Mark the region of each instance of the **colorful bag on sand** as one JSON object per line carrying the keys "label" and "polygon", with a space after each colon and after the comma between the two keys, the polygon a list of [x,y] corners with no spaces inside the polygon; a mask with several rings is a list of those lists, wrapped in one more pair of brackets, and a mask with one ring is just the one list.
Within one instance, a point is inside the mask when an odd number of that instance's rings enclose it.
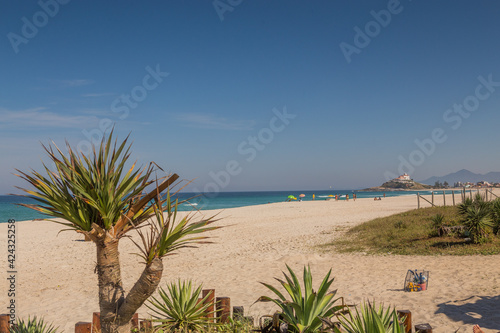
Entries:
{"label": "colorful bag on sand", "polygon": [[429,271],[424,270],[419,272],[418,270],[408,270],[405,280],[404,285],[404,291],[410,291],[408,292],[417,291],[423,291],[427,290],[429,277]]}

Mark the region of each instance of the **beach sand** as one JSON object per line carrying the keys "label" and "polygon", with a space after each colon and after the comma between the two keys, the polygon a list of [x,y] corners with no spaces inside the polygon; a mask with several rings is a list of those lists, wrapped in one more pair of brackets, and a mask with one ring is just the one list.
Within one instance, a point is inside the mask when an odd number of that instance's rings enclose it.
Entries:
{"label": "beach sand", "polygon": [[[218,216],[224,218],[217,224],[227,226],[212,233],[214,244],[203,245],[198,249],[184,249],[177,255],[164,258],[165,268],[161,285],[179,279],[190,279],[208,289],[216,289],[216,296],[231,297],[231,306],[244,306],[246,315],[257,317],[273,313],[274,307],[268,303],[251,304],[261,295],[273,296],[259,281],[278,285],[272,277],[280,277],[287,263],[301,276],[303,266],[309,264],[314,277],[313,284],[316,288],[330,268],[334,277],[333,289],[338,289],[338,296],[343,296],[348,304],[371,300],[412,312],[413,324],[430,323],[434,332],[472,332],[473,324],[479,324],[485,332],[495,332],[500,329],[500,256],[404,256],[325,253],[315,245],[330,242],[341,235],[347,228],[368,220],[416,208],[416,196],[398,196],[376,201],[365,199],[345,201],[311,201],[270,204],[222,210]],[[65,332],[73,332],[75,323],[82,321],[91,321],[93,311],[99,311],[97,293],[97,276],[95,272],[95,247],[92,242],[82,242],[83,236],[72,231],[59,233],[63,226],[47,221],[16,222],[17,252],[16,262],[17,268],[16,295],[17,315],[23,317],[38,315],[57,325]],[[120,246],[123,284],[128,291],[139,276],[143,267],[138,257],[132,254],[138,251],[129,239],[122,239]],[[429,270],[430,274],[428,291],[409,293],[402,290],[407,269]],[[9,281],[2,277],[0,285],[0,313],[7,313]],[[5,253],[1,268],[7,278],[7,250],[6,237],[7,223],[0,224],[1,246]],[[143,317],[148,317],[148,309],[143,306],[138,313]],[[212,215],[215,211],[205,211],[204,215]],[[446,202],[451,203],[451,195]]]}

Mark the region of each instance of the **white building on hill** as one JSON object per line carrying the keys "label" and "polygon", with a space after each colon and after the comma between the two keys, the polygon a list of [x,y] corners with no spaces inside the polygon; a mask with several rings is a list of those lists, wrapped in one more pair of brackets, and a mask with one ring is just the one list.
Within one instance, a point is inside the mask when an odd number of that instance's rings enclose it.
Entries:
{"label": "white building on hill", "polygon": [[406,182],[411,181],[411,179],[410,177],[407,173],[403,173],[405,174],[399,176],[399,177],[394,179],[394,181],[399,182]]}

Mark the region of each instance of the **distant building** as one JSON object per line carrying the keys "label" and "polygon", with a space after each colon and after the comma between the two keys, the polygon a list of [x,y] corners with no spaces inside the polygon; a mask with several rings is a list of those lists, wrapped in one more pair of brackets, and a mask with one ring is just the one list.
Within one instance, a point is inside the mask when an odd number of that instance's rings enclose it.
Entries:
{"label": "distant building", "polygon": [[404,175],[401,175],[393,180],[393,181],[400,182],[407,182],[411,181],[411,180],[410,176],[406,173],[402,174]]}

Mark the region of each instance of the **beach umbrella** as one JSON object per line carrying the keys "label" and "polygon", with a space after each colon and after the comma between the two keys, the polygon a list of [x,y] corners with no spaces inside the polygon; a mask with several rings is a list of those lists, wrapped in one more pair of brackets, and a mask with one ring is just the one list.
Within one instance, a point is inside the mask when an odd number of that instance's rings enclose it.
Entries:
{"label": "beach umbrella", "polygon": [[303,198],[304,196],[305,198],[305,194],[300,194],[299,197]]}
{"label": "beach umbrella", "polygon": [[290,196],[289,194],[288,199],[292,200],[296,200],[295,196],[291,195]]}

